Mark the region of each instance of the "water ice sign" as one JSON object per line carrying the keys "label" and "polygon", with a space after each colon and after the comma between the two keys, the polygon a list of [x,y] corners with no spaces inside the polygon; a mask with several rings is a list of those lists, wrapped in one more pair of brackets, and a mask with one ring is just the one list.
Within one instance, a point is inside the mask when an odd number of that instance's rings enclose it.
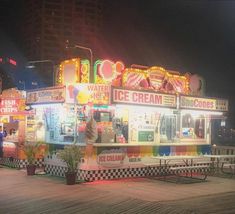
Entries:
{"label": "water ice sign", "polygon": [[90,103],[97,104],[106,105],[109,103],[110,91],[110,86],[103,84],[78,84],[72,85],[72,84],[66,86],[66,101],[67,103],[71,103],[86,104]]}

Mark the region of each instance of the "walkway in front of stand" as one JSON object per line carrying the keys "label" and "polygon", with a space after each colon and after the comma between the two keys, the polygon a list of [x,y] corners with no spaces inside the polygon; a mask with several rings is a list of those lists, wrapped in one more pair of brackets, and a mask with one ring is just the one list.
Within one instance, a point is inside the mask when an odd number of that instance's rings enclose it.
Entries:
{"label": "walkway in front of stand", "polygon": [[42,175],[32,176],[26,176],[26,171],[4,168],[0,168],[0,213],[8,214],[47,213],[53,213],[57,214],[64,213],[89,213],[93,214],[106,213],[134,213],[170,213],[174,214],[178,213],[182,214],[187,213],[193,214],[200,213],[235,213],[235,179],[209,177],[207,182],[187,184],[179,184],[164,182],[158,180],[145,178],[131,179],[85,183],[69,186],[64,184],[64,179]]}

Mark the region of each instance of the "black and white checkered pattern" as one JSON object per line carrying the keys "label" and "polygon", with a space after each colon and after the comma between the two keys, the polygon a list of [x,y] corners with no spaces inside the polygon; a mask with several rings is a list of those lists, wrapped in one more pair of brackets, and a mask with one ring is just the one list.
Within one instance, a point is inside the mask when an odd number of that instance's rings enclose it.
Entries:
{"label": "black and white checkered pattern", "polygon": [[2,158],[0,164],[6,166],[14,168],[19,168],[19,159],[11,158],[4,158],[6,157]]}
{"label": "black and white checkered pattern", "polygon": [[50,165],[46,164],[45,167],[45,172],[48,174],[57,176],[61,177],[65,177],[65,173],[67,169],[67,167],[54,165]]}
{"label": "black and white checkered pattern", "polygon": [[[77,174],[77,179],[87,181],[108,180],[122,178],[140,177],[155,176],[168,175],[175,174],[170,170],[170,166],[166,168],[159,166],[150,166],[146,167],[139,167],[133,168],[135,167],[110,169],[94,170],[79,170]],[[65,173],[68,167],[64,166],[54,165],[49,164],[45,164],[45,172],[48,174],[61,177],[65,177]],[[25,168],[27,164],[27,160],[21,160],[13,158],[4,158],[1,160],[1,164],[4,165],[16,168]],[[209,172],[210,168],[209,167],[207,168],[196,168],[192,170],[193,173],[202,172]],[[43,160],[37,160],[37,164],[40,168],[44,164]],[[188,171],[182,170],[182,174],[187,172]]]}
{"label": "black and white checkered pattern", "polygon": [[[1,164],[9,167],[23,169],[21,168],[26,168],[26,165],[29,163],[27,162],[29,161],[20,159],[8,157],[6,158],[7,157],[3,158],[2,159],[0,163]],[[44,165],[44,160],[42,159],[37,159],[35,165],[36,163],[37,167],[43,167]]]}
{"label": "black and white checkered pattern", "polygon": [[[89,181],[104,180],[108,180],[122,178],[139,177],[143,177],[147,176],[148,170],[146,167],[134,168],[129,168],[106,169],[100,170],[79,170],[78,173],[78,179],[80,180]],[[66,167],[62,166],[54,165],[50,165],[46,164],[45,167],[45,172],[52,175],[64,177],[65,175]]]}
{"label": "black and white checkered pattern", "polygon": [[85,179],[87,181],[106,180],[116,179],[121,178],[140,177],[145,177],[147,172],[147,170],[144,166],[144,168],[128,168],[116,169],[98,170],[91,170],[87,171]]}
{"label": "black and white checkered pattern", "polygon": [[[67,167],[55,165],[45,165],[45,172],[48,174],[61,177],[65,177],[65,172],[67,171]],[[87,171],[82,170],[78,170],[77,175],[77,180],[85,180],[86,174]]]}

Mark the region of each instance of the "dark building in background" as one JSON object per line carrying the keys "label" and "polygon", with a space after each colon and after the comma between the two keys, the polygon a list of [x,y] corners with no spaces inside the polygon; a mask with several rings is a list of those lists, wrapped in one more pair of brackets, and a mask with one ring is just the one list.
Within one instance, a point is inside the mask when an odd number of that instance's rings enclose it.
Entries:
{"label": "dark building in background", "polygon": [[[1,0],[0,5],[0,37],[2,42],[0,50],[0,56],[3,60],[0,64],[0,76],[3,80],[3,88],[19,86],[19,81],[24,82],[24,86],[20,85],[23,88],[36,88],[30,83],[37,82],[36,87],[44,87],[52,85],[53,78],[53,74],[55,70],[53,65],[56,65],[65,59],[75,57],[90,58],[90,53],[86,50],[77,48],[73,49],[66,49],[66,45],[72,46],[79,45],[90,48],[93,53],[93,57],[98,56],[103,46],[99,44],[102,38],[101,33],[103,28],[104,0],[13,0]],[[43,61],[47,59],[47,62],[35,63],[33,69],[25,68],[27,61]],[[18,62],[17,66],[12,66],[4,59],[10,58],[14,59]],[[13,67],[13,73],[11,68]],[[51,64],[48,60],[52,62]]]}
{"label": "dark building in background", "polygon": [[21,35],[24,53],[28,61],[50,60],[54,63],[44,62],[46,63],[34,63],[35,69],[40,75],[42,77],[43,83],[38,85],[43,87],[52,85],[53,74],[55,70],[52,64],[57,65],[63,60],[74,57],[90,58],[90,53],[84,49],[72,48],[66,49],[66,46],[74,47],[74,45],[80,45],[92,49],[93,55],[98,54],[100,47],[101,31],[103,23],[103,8],[104,4],[102,0],[28,0],[23,0],[22,8],[23,13]]}
{"label": "dark building in background", "polygon": [[19,35],[20,23],[19,23],[21,15],[21,8],[22,2],[21,0],[17,1],[11,0],[1,0],[0,3],[0,32],[9,37],[11,41],[15,42],[19,39]]}
{"label": "dark building in background", "polygon": [[[99,50],[100,31],[103,21],[103,0],[27,0],[23,0],[23,13],[22,36],[26,57],[30,60],[43,60],[48,59],[52,60],[56,63],[60,62],[68,57],[68,52],[65,48],[67,42],[71,46],[78,44],[89,47],[95,52]],[[74,51],[70,51],[69,54],[76,54],[78,57],[78,53]],[[85,56],[90,54],[88,53],[84,53],[80,50]]]}
{"label": "dark building in background", "polygon": [[0,87],[1,89],[5,89],[13,87],[15,87],[16,72],[17,64],[15,60],[16,58],[16,54],[13,50],[14,45],[17,41],[17,39],[15,35],[18,35],[18,31],[19,27],[18,23],[20,11],[20,2],[18,1],[13,2],[10,0],[1,0],[0,3],[0,40],[1,44],[0,49]]}

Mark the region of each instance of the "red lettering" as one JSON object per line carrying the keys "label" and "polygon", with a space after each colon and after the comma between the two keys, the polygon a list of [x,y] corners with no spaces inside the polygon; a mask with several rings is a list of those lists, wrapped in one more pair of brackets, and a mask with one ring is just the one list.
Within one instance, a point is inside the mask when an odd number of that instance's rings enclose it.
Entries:
{"label": "red lettering", "polygon": [[144,94],[144,103],[148,103],[149,101],[149,94]]}
{"label": "red lettering", "polygon": [[155,103],[154,100],[154,95],[152,93],[150,96],[149,102],[150,104],[154,104]]}
{"label": "red lettering", "polygon": [[118,92],[116,89],[114,94],[115,96],[115,100],[122,101],[129,101],[129,92],[127,91],[118,90]]}
{"label": "red lettering", "polygon": [[145,102],[143,100],[143,94],[139,94],[139,102],[141,103]]}
{"label": "red lettering", "polygon": [[110,155],[108,156],[107,157],[107,161],[120,161],[124,159],[125,158],[121,155]]}
{"label": "red lettering", "polygon": [[124,92],[124,97],[125,101],[129,101],[129,92],[127,91]]}
{"label": "red lettering", "polygon": [[99,162],[105,162],[105,156],[99,156]]}
{"label": "red lettering", "polygon": [[138,102],[138,94],[135,92],[133,92],[132,97],[132,101],[134,102]]}
{"label": "red lettering", "polygon": [[123,91],[119,91],[117,92],[118,94],[118,100],[123,101],[123,97],[124,97],[123,95]]}
{"label": "red lettering", "polygon": [[162,104],[162,96],[158,95],[155,95],[155,104]]}

